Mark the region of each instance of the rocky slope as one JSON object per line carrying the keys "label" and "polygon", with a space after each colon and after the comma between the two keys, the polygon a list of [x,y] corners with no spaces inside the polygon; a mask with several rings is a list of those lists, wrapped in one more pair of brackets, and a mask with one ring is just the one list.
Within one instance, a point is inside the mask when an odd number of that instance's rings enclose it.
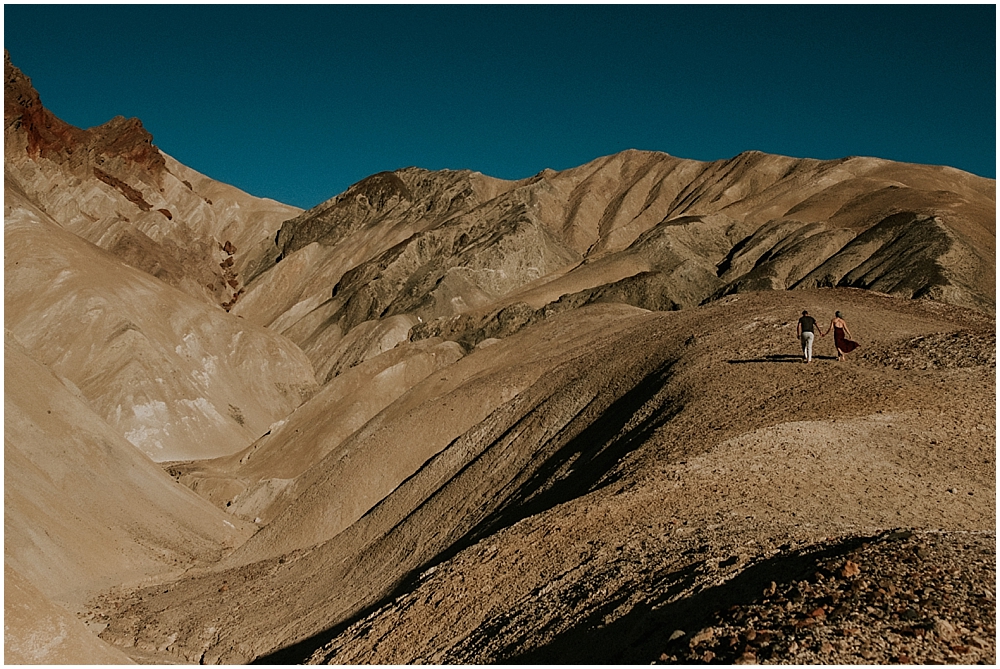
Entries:
{"label": "rocky slope", "polygon": [[[729,606],[725,584],[766,561],[769,580],[783,581],[782,546],[811,547],[885,528],[991,532],[995,524],[995,342],[992,319],[952,307],[839,289],[739,296],[708,307],[658,314],[615,305],[594,305],[558,316],[481,349],[417,384],[405,395],[297,480],[302,491],[265,528],[211,571],[170,585],[101,600],[102,610],[117,609],[101,637],[119,646],[204,662],[245,661],[286,648],[270,659],[376,663],[447,662],[654,661],[667,651],[673,630],[650,625],[654,611]],[[837,364],[825,340],[818,362],[807,368],[796,358],[795,317],[803,303],[820,313],[843,309],[873,357]],[[964,365],[941,368],[925,358],[901,367],[887,362],[909,356],[933,333],[950,333],[975,342]],[[638,622],[645,638],[610,642]]]}
{"label": "rocky slope", "polygon": [[[139,122],[117,119],[89,131],[71,127],[45,110],[27,78],[5,58],[5,657],[8,661],[269,662],[589,662],[994,660],[993,592],[983,581],[995,564],[995,182],[946,168],[858,158],[819,162],[751,152],[712,164],[631,150],[567,170],[509,182],[466,171],[401,170],[373,175],[307,212],[260,200],[195,173],[159,151]],[[836,363],[831,340],[819,339],[815,364],[799,363],[794,322],[804,307],[824,321],[841,309],[862,346],[846,363]],[[909,552],[935,564],[890,567]],[[929,592],[931,577],[953,589]]]}
{"label": "rocky slope", "polygon": [[714,617],[713,625],[688,634],[676,629],[658,663],[689,662],[829,664],[995,664],[995,606],[995,535],[991,533],[947,532],[916,532],[901,530],[854,538],[817,550],[797,550],[786,557],[798,574],[784,572],[781,588],[774,580]]}

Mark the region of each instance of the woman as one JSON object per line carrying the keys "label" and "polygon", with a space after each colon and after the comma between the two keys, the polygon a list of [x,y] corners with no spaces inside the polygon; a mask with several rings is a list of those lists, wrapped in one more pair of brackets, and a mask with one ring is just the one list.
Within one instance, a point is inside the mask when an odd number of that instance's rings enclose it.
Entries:
{"label": "woman", "polygon": [[846,354],[857,348],[859,344],[848,337],[852,336],[844,320],[840,311],[836,311],[835,316],[832,320],[830,326],[823,336],[829,333],[831,329],[834,331],[835,343],[838,354],[838,361],[844,361]]}

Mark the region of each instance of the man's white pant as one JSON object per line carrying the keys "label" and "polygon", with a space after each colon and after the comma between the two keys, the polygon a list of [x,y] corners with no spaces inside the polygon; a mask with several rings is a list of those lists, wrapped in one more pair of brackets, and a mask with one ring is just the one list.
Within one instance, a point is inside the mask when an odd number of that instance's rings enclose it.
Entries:
{"label": "man's white pant", "polygon": [[801,334],[800,339],[806,362],[810,362],[812,357],[812,350],[814,338],[814,333],[806,331]]}

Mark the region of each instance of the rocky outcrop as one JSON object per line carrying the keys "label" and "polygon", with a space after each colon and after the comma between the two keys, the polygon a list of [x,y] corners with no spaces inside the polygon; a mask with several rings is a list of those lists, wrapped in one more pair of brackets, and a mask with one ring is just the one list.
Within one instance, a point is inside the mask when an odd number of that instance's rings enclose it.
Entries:
{"label": "rocky outcrop", "polygon": [[[263,258],[281,222],[296,215],[298,209],[253,197],[200,175],[160,152],[139,120],[117,117],[100,126],[84,130],[66,124],[45,108],[28,78],[13,64],[5,51],[5,179],[67,229],[116,254],[126,262],[204,301],[228,309],[239,299],[246,275],[252,275],[273,264],[273,258]],[[227,258],[222,249],[226,242],[243,249],[226,272],[219,264]]]}
{"label": "rocky outcrop", "polygon": [[57,154],[66,154],[74,148],[83,144],[85,133],[81,130],[63,122],[42,106],[39,96],[31,84],[30,79],[12,64],[8,53],[5,48],[4,53],[5,85],[5,149],[13,144],[22,151],[35,156]]}
{"label": "rocky outcrop", "polygon": [[[152,207],[143,197],[141,192],[133,188],[123,181],[105,172],[99,168],[95,167],[93,173],[99,180],[111,186],[117,190],[127,199],[138,207],[141,211],[149,211]],[[162,209],[161,213],[168,210]]]}
{"label": "rocky outcrop", "polygon": [[91,170],[105,179],[115,179],[108,172],[134,171],[143,175],[148,186],[158,186],[159,178],[166,169],[164,157],[152,142],[152,137],[139,120],[116,117],[104,124],[87,130],[82,130],[63,122],[42,105],[40,98],[28,77],[12,64],[9,53],[4,50],[5,86],[5,152],[8,156],[21,150],[31,157],[52,160],[65,165],[73,174],[83,177]]}

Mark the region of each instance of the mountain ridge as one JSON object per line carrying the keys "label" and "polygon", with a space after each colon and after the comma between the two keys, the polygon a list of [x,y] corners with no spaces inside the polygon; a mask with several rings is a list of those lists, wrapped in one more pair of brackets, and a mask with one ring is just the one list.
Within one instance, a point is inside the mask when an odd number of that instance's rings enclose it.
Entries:
{"label": "mountain ridge", "polygon": [[[991,226],[996,197],[990,181],[945,168],[900,164],[871,157],[821,161],[748,152],[716,163],[699,163],[654,152],[628,151],[561,172],[547,171],[517,182],[480,182],[479,193],[468,172],[431,173],[410,168],[398,171],[399,186],[381,209],[363,206],[364,231],[352,236],[335,217],[366,197],[361,191],[375,183],[365,180],[284,225],[273,251],[278,264],[253,278],[236,313],[293,336],[317,365],[335,355],[354,327],[392,316],[409,319],[412,328],[440,320],[437,331],[455,330],[445,322],[457,318],[487,319],[520,301],[542,310],[571,294],[610,295],[644,308],[678,308],[749,290],[839,286],[863,287],[908,297],[932,296],[956,304],[995,313],[995,232]],[[469,199],[444,196],[449,203],[439,215],[398,196],[418,174],[425,184],[440,178],[439,192],[461,191]],[[504,247],[523,248],[517,237],[526,233],[537,239],[529,245],[540,252],[532,262],[505,260]],[[369,327],[362,339],[385,336],[383,329]],[[368,251],[369,260],[358,256],[358,244]],[[385,172],[374,181],[389,182]],[[395,343],[404,340],[401,326]]]}

